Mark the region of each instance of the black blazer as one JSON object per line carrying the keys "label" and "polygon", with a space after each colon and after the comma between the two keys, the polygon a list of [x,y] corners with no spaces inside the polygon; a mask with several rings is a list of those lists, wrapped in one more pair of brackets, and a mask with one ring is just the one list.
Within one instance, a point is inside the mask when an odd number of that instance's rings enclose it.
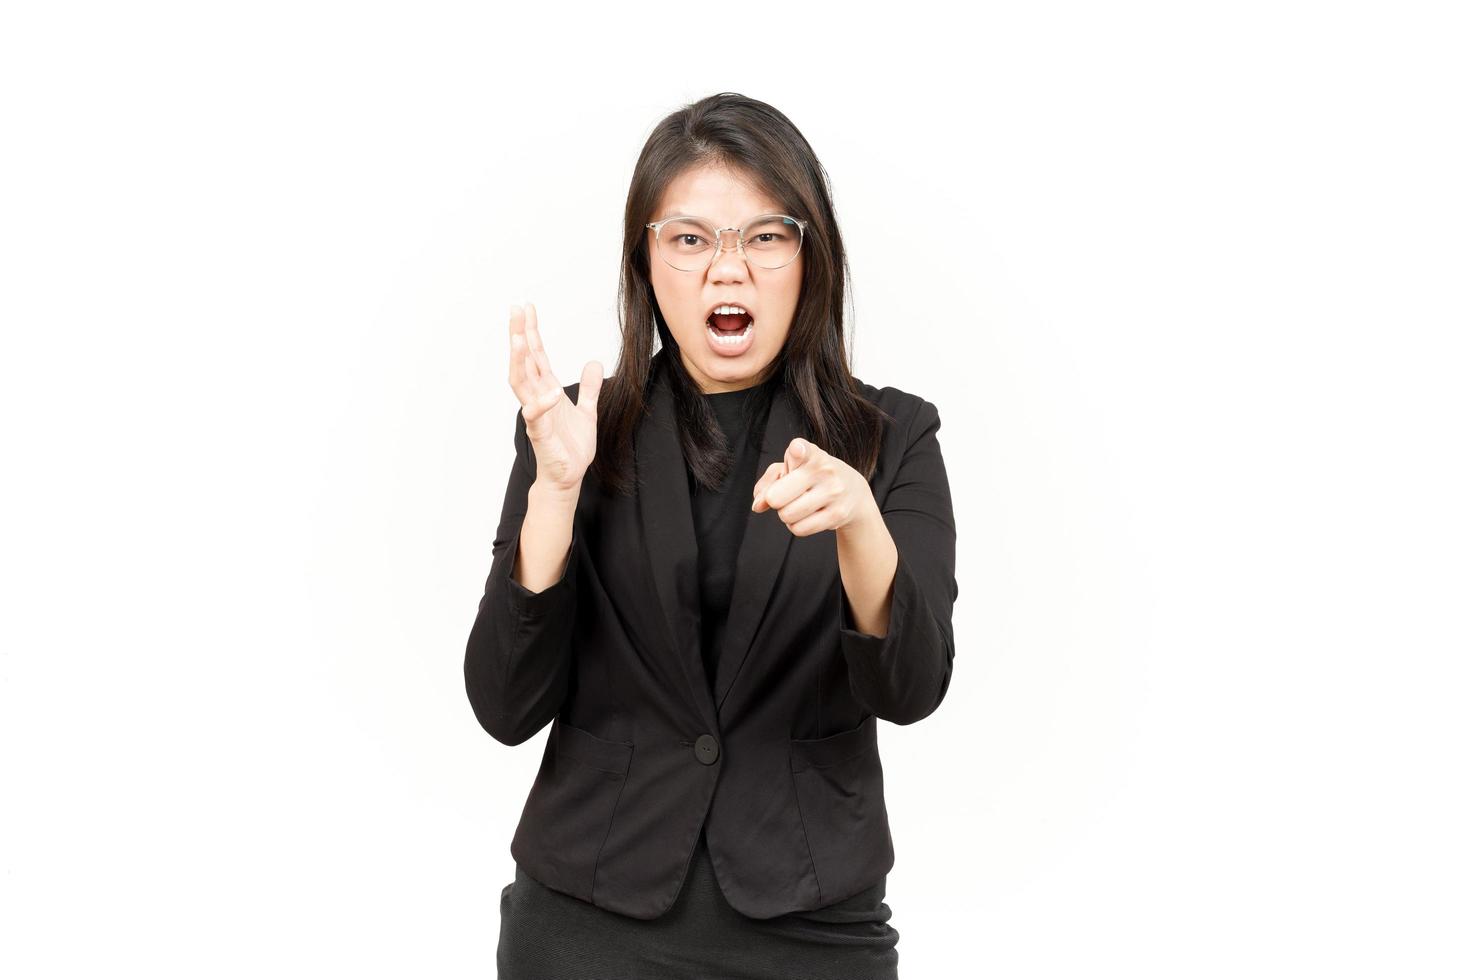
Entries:
{"label": "black blazer", "polygon": [[[482,728],[503,744],[518,745],[552,723],[511,847],[513,858],[539,882],[602,908],[641,919],[657,918],[675,903],[702,827],[722,890],[733,908],[754,919],[822,907],[875,885],[895,863],[877,741],[877,719],[908,725],[933,713],[947,693],[954,654],[952,623],[956,533],[935,405],[902,390],[859,383],[864,396],[890,415],[871,487],[899,553],[888,632],[882,639],[855,631],[840,577],[834,534],[794,537],[773,510],[750,514],[737,559],[735,584],[712,697],[700,648],[697,548],[688,485],[661,349],[655,359],[650,411],[635,430],[636,497],[604,493],[591,470],[583,481],[564,578],[537,594],[510,579],[536,460],[519,409],[514,427],[516,453],[493,546],[491,569],[467,644],[463,670],[469,699]],[[775,388],[756,473],[783,459],[800,415],[784,386]],[[575,402],[580,382],[564,389]]]}

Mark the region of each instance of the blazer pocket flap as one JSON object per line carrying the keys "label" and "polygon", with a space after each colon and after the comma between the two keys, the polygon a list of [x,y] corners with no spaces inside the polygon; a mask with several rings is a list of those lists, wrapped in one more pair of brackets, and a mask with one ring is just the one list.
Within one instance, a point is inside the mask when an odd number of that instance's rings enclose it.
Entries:
{"label": "blazer pocket flap", "polygon": [[802,772],[809,768],[823,768],[837,765],[861,755],[874,748],[877,743],[877,715],[869,715],[861,724],[852,729],[819,739],[790,739],[791,772]]}
{"label": "blazer pocket flap", "polygon": [[593,768],[622,775],[627,773],[630,766],[633,744],[604,739],[585,730],[568,724],[558,717],[555,721],[555,744],[557,757],[571,759]]}

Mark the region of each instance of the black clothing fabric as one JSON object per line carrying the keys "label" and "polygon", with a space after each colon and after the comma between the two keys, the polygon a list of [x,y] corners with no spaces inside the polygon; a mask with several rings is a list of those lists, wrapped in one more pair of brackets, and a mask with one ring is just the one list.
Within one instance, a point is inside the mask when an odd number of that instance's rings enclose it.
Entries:
{"label": "black clothing fabric", "polygon": [[672,908],[658,919],[645,920],[622,916],[544,886],[517,864],[514,881],[501,889],[499,942],[496,955],[498,980],[897,980],[899,931],[887,923],[892,912],[884,901],[886,882],[822,909],[789,913],[770,919],[749,919],[731,907],[720,890],[702,833],[682,888]]}
{"label": "black clothing fabric", "polygon": [[[941,707],[953,673],[956,533],[935,405],[915,394],[852,379],[853,393],[877,411],[879,451],[866,483],[897,552],[885,635],[858,631],[844,591],[835,534],[793,535],[774,510],[751,511],[742,487],[730,505],[745,517],[718,656],[705,656],[699,551],[679,421],[704,404],[685,405],[669,350],[653,357],[625,463],[629,488],[606,486],[593,468],[580,485],[563,576],[535,593],[512,578],[539,468],[521,411],[513,422],[515,452],[490,553],[490,568],[465,648],[464,685],[477,722],[501,746],[538,742],[541,760],[509,846],[515,862],[544,886],[609,912],[651,922],[670,912],[684,887],[702,834],[722,894],[731,907],[752,920],[818,911],[880,885],[896,860],[885,800],[880,727],[922,721]],[[752,475],[779,466],[794,439],[813,434],[803,406],[784,380],[774,385]],[[576,382],[563,390],[576,404],[582,396]]]}
{"label": "black clothing fabric", "polygon": [[[497,958],[499,980],[696,980],[787,980],[894,980],[897,976],[899,931],[888,924],[892,911],[885,902],[887,877],[865,891],[818,909],[763,919],[750,918],[732,908],[719,886],[703,830],[677,898],[671,910],[652,921],[623,916],[543,885],[517,863],[514,881],[502,888],[500,933]],[[714,412],[734,459],[719,490],[702,487],[686,465],[698,549],[702,650],[708,678],[716,678],[732,591],[736,562],[751,503],[765,414],[752,415],[754,388],[703,395]]]}
{"label": "black clothing fabric", "polygon": [[755,387],[703,395],[705,402],[712,408],[735,459],[720,490],[708,490],[697,483],[691,469],[686,468],[699,551],[698,562],[701,608],[701,648],[712,693],[717,670],[717,655],[722,646],[735,577],[735,565],[751,502],[751,488],[760,474],[754,473],[759,454],[759,435],[766,419],[748,419],[745,414]]}

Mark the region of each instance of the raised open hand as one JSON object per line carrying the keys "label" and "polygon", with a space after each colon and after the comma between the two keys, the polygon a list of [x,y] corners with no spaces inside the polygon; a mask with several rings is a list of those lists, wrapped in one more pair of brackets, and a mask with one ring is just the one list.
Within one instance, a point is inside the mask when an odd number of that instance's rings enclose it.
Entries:
{"label": "raised open hand", "polygon": [[539,332],[534,305],[527,303],[524,308],[513,305],[510,316],[510,351],[509,382],[521,405],[527,433],[536,457],[538,482],[564,490],[577,490],[596,453],[596,405],[603,379],[601,362],[591,361],[583,368],[577,403],[572,402],[553,373]]}

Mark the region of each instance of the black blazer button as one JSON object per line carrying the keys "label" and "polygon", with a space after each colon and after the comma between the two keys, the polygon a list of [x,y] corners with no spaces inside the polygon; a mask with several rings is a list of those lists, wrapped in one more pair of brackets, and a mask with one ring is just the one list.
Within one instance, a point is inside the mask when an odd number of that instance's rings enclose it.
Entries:
{"label": "black blazer button", "polygon": [[708,734],[702,734],[695,740],[694,747],[696,758],[705,765],[712,765],[719,757],[719,747],[715,738]]}

